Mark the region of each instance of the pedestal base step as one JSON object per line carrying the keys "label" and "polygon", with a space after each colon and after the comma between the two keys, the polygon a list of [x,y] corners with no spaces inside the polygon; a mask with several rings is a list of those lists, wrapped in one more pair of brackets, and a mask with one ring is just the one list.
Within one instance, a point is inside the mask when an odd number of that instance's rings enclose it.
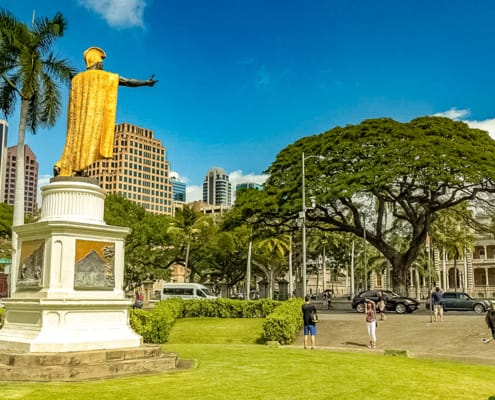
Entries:
{"label": "pedestal base step", "polygon": [[115,377],[148,373],[155,373],[191,367],[191,362],[179,360],[177,353],[164,353],[158,345],[144,345],[136,348],[57,353],[16,353],[5,351],[0,351],[0,380],[5,381],[71,381],[95,379],[102,379]]}

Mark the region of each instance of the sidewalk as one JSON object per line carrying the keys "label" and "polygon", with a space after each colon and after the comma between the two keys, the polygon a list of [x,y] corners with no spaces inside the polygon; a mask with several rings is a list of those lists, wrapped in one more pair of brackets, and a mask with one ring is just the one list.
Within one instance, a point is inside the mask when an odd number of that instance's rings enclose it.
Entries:
{"label": "sidewalk", "polygon": [[[386,351],[407,351],[410,357],[423,357],[427,358],[456,360],[466,362],[495,365],[495,341],[488,344],[481,343],[481,339],[491,337],[484,320],[485,314],[477,315],[452,312],[444,314],[445,322],[430,323],[430,314],[408,314],[400,315],[392,313],[387,314],[387,321],[378,321],[377,334],[377,350],[371,350],[367,348],[368,338],[364,315],[352,312],[340,313],[329,311],[319,310],[319,318],[316,341],[317,348],[323,348],[335,351],[359,351],[374,352],[382,354]],[[303,337],[302,332],[294,341],[294,346],[303,346]]]}

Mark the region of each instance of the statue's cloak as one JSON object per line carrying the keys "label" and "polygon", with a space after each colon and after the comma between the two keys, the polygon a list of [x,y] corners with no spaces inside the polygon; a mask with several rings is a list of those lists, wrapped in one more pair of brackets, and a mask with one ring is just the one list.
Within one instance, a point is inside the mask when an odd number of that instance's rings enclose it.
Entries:
{"label": "statue's cloak", "polygon": [[119,75],[101,70],[94,69],[80,73],[73,78],[71,84],[67,122],[67,133],[65,147],[61,158],[56,165],[61,176],[71,176],[85,169],[97,160],[113,157],[113,146]]}

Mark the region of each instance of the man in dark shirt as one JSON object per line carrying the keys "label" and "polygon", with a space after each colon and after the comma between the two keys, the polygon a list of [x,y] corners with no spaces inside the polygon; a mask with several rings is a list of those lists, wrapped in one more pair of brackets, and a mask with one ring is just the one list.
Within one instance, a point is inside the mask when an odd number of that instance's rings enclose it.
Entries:
{"label": "man in dark shirt", "polygon": [[310,296],[306,294],[305,299],[305,304],[302,305],[302,313],[304,324],[304,347],[306,350],[308,343],[308,336],[311,336],[311,349],[314,349],[315,345],[316,328],[316,324],[313,320],[312,316],[313,312],[316,317],[317,315],[316,305],[310,303]]}

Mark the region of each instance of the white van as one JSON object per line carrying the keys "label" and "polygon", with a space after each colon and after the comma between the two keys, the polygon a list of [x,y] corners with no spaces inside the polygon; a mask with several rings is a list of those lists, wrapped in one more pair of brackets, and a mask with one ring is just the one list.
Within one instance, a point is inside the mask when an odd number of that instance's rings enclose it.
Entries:
{"label": "white van", "polygon": [[204,285],[196,283],[164,283],[161,290],[160,299],[162,300],[171,298],[194,299],[214,299],[218,297],[212,295],[208,289]]}

